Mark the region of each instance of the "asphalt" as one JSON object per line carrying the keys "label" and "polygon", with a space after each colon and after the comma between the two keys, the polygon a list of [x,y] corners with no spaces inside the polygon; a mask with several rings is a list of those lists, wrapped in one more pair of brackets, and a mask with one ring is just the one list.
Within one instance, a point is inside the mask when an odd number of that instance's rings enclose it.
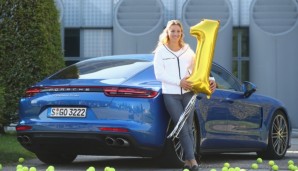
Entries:
{"label": "asphalt", "polygon": [[[94,166],[96,169],[96,171],[104,171],[103,166],[114,166],[117,171],[177,171],[181,171],[181,169],[175,168],[157,168],[151,164],[145,161],[132,158],[119,157],[115,156],[114,157],[102,156],[79,156],[73,164],[59,166],[55,166],[55,171],[83,171],[90,166]],[[213,156],[206,158],[202,160],[202,164],[199,171],[211,171],[211,169],[218,171],[222,171],[223,163],[227,162],[233,167],[237,166],[241,168],[241,171],[273,171],[267,164],[269,160],[264,160],[262,164],[260,164],[258,169],[251,169],[251,164],[256,162],[255,153],[249,154],[243,154],[226,155],[218,156]],[[279,171],[290,171],[287,167],[288,160],[293,160],[297,166],[298,158],[298,132],[295,132],[292,137],[291,142],[292,146],[288,151],[284,159],[275,161],[275,162],[279,167]],[[37,171],[46,171],[48,165],[42,163],[37,159],[33,159],[26,161],[27,166],[35,166],[37,169]],[[12,165],[4,167],[2,171],[16,171],[16,164],[12,164]]]}

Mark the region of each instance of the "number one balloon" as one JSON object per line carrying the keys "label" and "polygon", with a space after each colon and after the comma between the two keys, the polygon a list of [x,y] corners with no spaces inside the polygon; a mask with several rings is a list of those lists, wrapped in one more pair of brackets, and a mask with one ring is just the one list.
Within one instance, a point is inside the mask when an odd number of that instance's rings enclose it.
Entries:
{"label": "number one balloon", "polygon": [[211,70],[214,52],[219,26],[219,20],[211,20],[205,19],[196,25],[190,28],[190,34],[196,37],[198,42],[196,49],[196,57],[194,66],[193,71],[188,80],[192,82],[192,91],[195,93],[187,105],[184,111],[181,115],[173,131],[169,134],[167,138],[177,138],[185,122],[189,115],[193,110],[195,103],[197,94],[202,93],[206,94],[208,99],[209,99],[212,93],[210,89],[209,78]]}
{"label": "number one balloon", "polygon": [[212,20],[204,19],[196,25],[192,26],[190,29],[190,34],[195,37],[197,38],[196,57],[192,74],[190,76],[187,81],[191,81],[193,89],[192,90],[195,94],[202,93],[206,94],[209,99],[212,93],[210,89],[209,78],[211,70],[214,53],[215,46],[219,27],[219,21],[217,20]]}

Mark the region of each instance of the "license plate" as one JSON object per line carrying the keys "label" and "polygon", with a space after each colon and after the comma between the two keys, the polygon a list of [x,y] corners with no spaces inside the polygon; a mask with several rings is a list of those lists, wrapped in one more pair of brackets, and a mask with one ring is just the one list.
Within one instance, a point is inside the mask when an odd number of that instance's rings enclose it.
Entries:
{"label": "license plate", "polygon": [[86,108],[76,107],[51,107],[49,113],[50,113],[49,116],[52,117],[77,117],[81,118],[82,117],[86,117],[86,110],[87,110]]}

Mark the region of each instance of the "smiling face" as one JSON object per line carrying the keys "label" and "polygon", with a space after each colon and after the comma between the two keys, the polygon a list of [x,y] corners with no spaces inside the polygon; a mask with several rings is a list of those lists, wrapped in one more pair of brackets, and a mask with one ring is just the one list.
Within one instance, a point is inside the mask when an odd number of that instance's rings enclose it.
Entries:
{"label": "smiling face", "polygon": [[168,30],[167,32],[169,39],[170,42],[173,43],[179,43],[180,38],[181,40],[182,35],[182,31],[181,27],[177,24],[173,24],[175,25],[171,25]]}

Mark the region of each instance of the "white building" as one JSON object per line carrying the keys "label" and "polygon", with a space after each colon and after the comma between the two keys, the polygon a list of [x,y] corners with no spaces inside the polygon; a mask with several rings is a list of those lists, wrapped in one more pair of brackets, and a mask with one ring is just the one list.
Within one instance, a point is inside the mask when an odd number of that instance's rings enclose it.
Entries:
{"label": "white building", "polygon": [[286,104],[294,128],[298,128],[298,123],[292,121],[298,119],[298,94],[295,88],[298,86],[298,66],[298,0],[292,0],[56,0],[57,7],[59,7],[62,27],[63,47],[65,51],[65,60],[67,64],[98,56],[134,53],[151,53],[155,48],[158,37],[168,20],[178,19],[183,22],[187,41],[193,49],[197,46],[195,39],[188,34],[189,27],[197,23],[203,18],[220,20],[221,25],[219,30],[214,60],[232,72],[242,81],[248,80],[258,85],[258,92],[267,95],[278,98]]}

